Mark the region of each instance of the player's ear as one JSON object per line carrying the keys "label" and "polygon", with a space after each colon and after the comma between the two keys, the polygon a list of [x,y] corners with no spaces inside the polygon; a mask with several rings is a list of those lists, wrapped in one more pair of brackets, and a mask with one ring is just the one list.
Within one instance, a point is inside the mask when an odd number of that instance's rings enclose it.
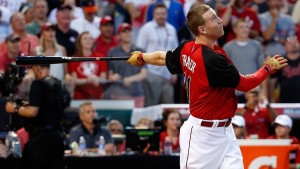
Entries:
{"label": "player's ear", "polygon": [[207,33],[205,28],[203,26],[199,26],[198,29],[199,33],[202,34],[206,34]]}

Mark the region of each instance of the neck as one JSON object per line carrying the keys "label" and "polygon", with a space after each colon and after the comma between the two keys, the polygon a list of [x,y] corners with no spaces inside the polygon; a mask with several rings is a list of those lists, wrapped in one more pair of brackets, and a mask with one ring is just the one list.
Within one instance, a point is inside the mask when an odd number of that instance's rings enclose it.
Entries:
{"label": "neck", "polygon": [[14,34],[16,34],[22,39],[26,38],[27,34],[25,30],[18,30],[14,31]]}
{"label": "neck", "polygon": [[84,126],[89,132],[89,133],[93,133],[93,132],[95,125],[93,123],[89,123],[83,122],[82,123]]}
{"label": "neck", "polygon": [[90,49],[83,49],[83,54],[84,56],[82,57],[87,57],[91,56],[92,52]]}
{"label": "neck", "polygon": [[8,58],[13,59],[17,57],[19,53],[20,52],[14,52],[8,51],[7,55],[8,53]]}
{"label": "neck", "polygon": [[287,58],[290,60],[297,60],[300,56],[300,51],[296,51],[298,52],[287,52]]}
{"label": "neck", "polygon": [[45,48],[48,49],[54,49],[55,48],[54,43],[53,41],[44,41],[45,45]]}
{"label": "neck", "polygon": [[42,25],[47,21],[43,18],[36,18],[36,22],[40,25]]}
{"label": "neck", "polygon": [[103,34],[102,38],[105,43],[109,43],[112,42],[112,37],[104,36]]}
{"label": "neck", "polygon": [[166,131],[168,136],[173,137],[178,137],[178,130],[168,129]]}
{"label": "neck", "polygon": [[122,41],[120,45],[122,49],[128,53],[130,52],[132,45],[132,43],[130,42],[124,42]]}
{"label": "neck", "polygon": [[242,37],[236,37],[236,40],[240,42],[244,42],[248,41],[248,40],[247,36],[246,38]]}
{"label": "neck", "polygon": [[277,139],[289,139],[289,135],[285,135],[283,136],[277,136]]}
{"label": "neck", "polygon": [[65,33],[69,31],[70,27],[68,24],[59,24],[57,25],[60,30]]}
{"label": "neck", "polygon": [[195,44],[202,44],[207,46],[212,49],[214,48],[215,40],[212,40],[204,36],[200,36],[202,37],[196,37]]}

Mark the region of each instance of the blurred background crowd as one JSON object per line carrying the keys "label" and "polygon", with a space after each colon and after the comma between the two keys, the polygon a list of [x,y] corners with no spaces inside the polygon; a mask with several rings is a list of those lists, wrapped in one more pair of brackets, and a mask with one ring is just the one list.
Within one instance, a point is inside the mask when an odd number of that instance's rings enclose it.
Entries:
{"label": "blurred background crowd", "polygon": [[[246,93],[235,91],[240,103],[245,103],[245,107],[236,113],[243,116],[246,121],[236,126],[246,127],[242,133],[241,138],[253,137],[260,138],[270,137],[269,128],[278,115],[268,103],[300,103],[300,1],[294,0],[0,0],[0,74],[11,73],[14,68],[13,64],[17,56],[55,56],[90,57],[129,56],[130,52],[135,51],[152,52],[160,50],[166,51],[174,48],[184,41],[193,39],[193,36],[186,26],[186,14],[193,5],[204,3],[210,5],[223,20],[225,35],[216,42],[222,46],[241,74],[248,74],[253,73],[261,67],[265,58],[277,54],[287,58],[289,65],[266,80],[261,86]],[[187,103],[184,84],[182,75],[171,75],[165,67],[150,66],[134,67],[122,61],[104,62],[77,62],[66,64],[56,64],[50,66],[51,75],[63,81],[73,100],[97,100],[101,99],[124,100],[134,100],[135,107],[139,108],[166,103]],[[89,148],[95,148],[95,139],[99,136],[92,135],[94,128],[95,109],[91,103],[87,102],[79,108],[80,125],[71,129],[70,139],[79,141],[79,137],[86,134],[85,141],[90,141]],[[162,125],[168,129],[161,136],[161,141],[165,142],[167,135],[172,142],[173,151],[178,151],[179,146],[178,139],[179,133],[178,129],[181,125],[181,115],[176,111],[164,112]],[[17,83],[17,89],[13,92],[24,100],[28,100],[30,87],[34,77],[30,67],[24,67],[17,70],[21,78]],[[104,130],[106,143],[112,143],[111,134],[122,134],[125,130],[120,122],[113,120],[108,123],[107,128],[101,128],[100,131]],[[1,79],[1,94],[4,98],[12,92],[6,88],[7,82]],[[149,127],[154,126],[154,122],[147,119],[141,119],[140,123]],[[293,127],[289,122],[283,123],[275,123],[288,128]],[[120,144],[116,149],[120,151],[124,151],[124,145]],[[113,153],[115,149],[108,145],[108,149]]]}

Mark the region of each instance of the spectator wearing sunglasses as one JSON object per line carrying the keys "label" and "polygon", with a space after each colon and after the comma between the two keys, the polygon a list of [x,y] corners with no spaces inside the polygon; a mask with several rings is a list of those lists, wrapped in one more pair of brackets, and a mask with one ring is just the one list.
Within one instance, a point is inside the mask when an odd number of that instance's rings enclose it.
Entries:
{"label": "spectator wearing sunglasses", "polygon": [[5,42],[7,50],[4,50],[0,55],[0,73],[3,73],[5,69],[6,65],[11,64],[9,63],[15,62],[17,56],[20,56],[21,53],[20,48],[20,37],[18,35],[14,34],[10,34],[5,38]]}

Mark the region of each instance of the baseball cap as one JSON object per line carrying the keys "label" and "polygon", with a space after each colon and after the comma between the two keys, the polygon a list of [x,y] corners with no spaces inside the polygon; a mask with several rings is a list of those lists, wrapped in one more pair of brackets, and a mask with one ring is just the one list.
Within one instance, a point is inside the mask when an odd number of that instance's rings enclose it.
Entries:
{"label": "baseball cap", "polygon": [[12,34],[8,35],[5,39],[5,42],[14,42],[12,43],[16,42],[19,42],[21,40],[19,36],[18,38],[18,36],[14,34]]}
{"label": "baseball cap", "polygon": [[244,127],[245,125],[245,121],[244,117],[243,117],[240,115],[235,115],[232,119],[232,123],[240,127]]}
{"label": "baseball cap", "polygon": [[19,13],[20,11],[23,15],[26,14],[26,13],[29,9],[33,7],[33,4],[29,2],[26,2],[22,3],[19,9]]}
{"label": "baseball cap", "polygon": [[55,30],[55,25],[53,23],[47,22],[48,23],[44,23],[41,28],[41,32],[40,30],[41,33],[46,30],[53,29],[51,30]]}
{"label": "baseball cap", "polygon": [[127,29],[131,30],[131,25],[127,23],[123,23],[119,26],[118,31],[118,33],[122,32]]}
{"label": "baseball cap", "polygon": [[277,124],[291,128],[292,128],[292,120],[289,116],[285,115],[278,115],[275,120],[274,123],[275,124]]}
{"label": "baseball cap", "polygon": [[107,24],[108,23],[112,23],[113,25],[113,20],[111,16],[106,15],[106,16],[103,17],[100,22],[100,26],[103,25]]}
{"label": "baseball cap", "polygon": [[70,5],[66,4],[64,4],[60,5],[57,9],[57,11],[62,11],[66,9],[68,10],[72,10],[72,7]]}
{"label": "baseball cap", "polygon": [[94,0],[84,0],[82,3],[82,8],[85,13],[95,13],[99,10],[98,9],[97,5],[96,5]]}

